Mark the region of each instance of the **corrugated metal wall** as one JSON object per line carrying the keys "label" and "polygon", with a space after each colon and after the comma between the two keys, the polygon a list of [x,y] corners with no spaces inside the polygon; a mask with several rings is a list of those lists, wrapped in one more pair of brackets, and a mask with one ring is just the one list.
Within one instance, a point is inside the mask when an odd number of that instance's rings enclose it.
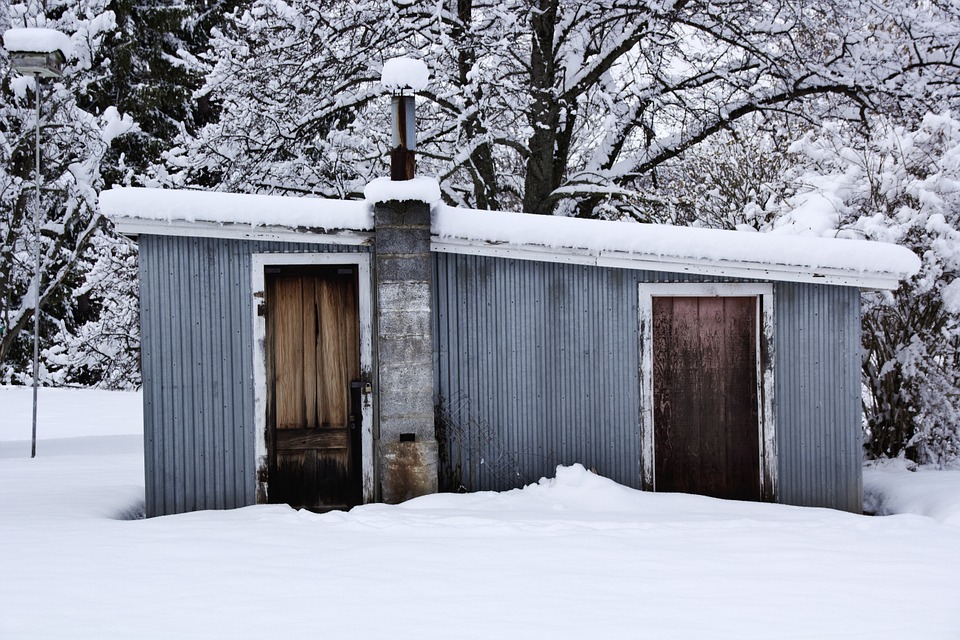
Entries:
{"label": "corrugated metal wall", "polygon": [[[647,282],[717,281],[680,275],[450,254],[435,254],[438,420],[443,434],[442,482],[449,488],[504,490],[553,475],[556,465],[578,462],[628,486],[640,487],[638,283]],[[776,357],[781,366],[776,377],[777,435],[780,444],[779,495],[780,501],[860,510],[859,423],[859,385],[859,292],[853,288],[776,284]]]}
{"label": "corrugated metal wall", "polygon": [[831,507],[858,512],[862,510],[861,434],[861,357],[860,294],[855,288],[781,283],[776,288],[777,393],[775,398],[778,419],[777,430],[779,457],[779,500],[790,504]]}
{"label": "corrugated metal wall", "polygon": [[[436,253],[435,324],[438,419],[447,435],[445,475],[449,484],[474,490],[512,488],[552,475],[557,464],[580,462],[625,485],[640,487],[639,372],[637,333],[637,285],[641,282],[685,282],[699,279],[669,274]],[[251,254],[262,252],[313,252],[368,251],[367,247],[312,245],[198,238],[146,236],[140,237],[141,307],[148,515],[240,506],[254,503],[254,469]],[[776,284],[776,398],[780,501],[860,510],[859,292],[854,288],[782,283]]]}
{"label": "corrugated metal wall", "polygon": [[367,251],[366,247],[318,245],[166,236],[140,236],[140,264],[142,353],[144,400],[144,432],[147,516],[198,510],[244,506],[254,503],[254,422],[251,254],[267,252],[312,252]]}

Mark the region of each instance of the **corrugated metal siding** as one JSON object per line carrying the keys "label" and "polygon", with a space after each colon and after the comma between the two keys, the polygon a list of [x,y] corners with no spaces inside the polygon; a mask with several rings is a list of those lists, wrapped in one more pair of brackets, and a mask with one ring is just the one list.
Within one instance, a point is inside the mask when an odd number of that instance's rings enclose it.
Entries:
{"label": "corrugated metal siding", "polygon": [[777,433],[779,456],[779,501],[791,504],[830,507],[858,512],[862,509],[861,434],[861,357],[860,294],[855,288],[780,283],[776,289],[777,372],[776,377]]}
{"label": "corrugated metal siding", "polygon": [[267,252],[307,253],[368,251],[366,247],[317,245],[166,236],[140,236],[141,317],[146,491],[146,512],[151,516],[203,509],[240,507],[255,502],[253,362],[251,254]]}
{"label": "corrugated metal siding", "polygon": [[[450,438],[445,448],[447,481],[474,490],[512,488],[553,474],[556,465],[580,462],[628,486],[640,487],[637,285],[641,282],[717,281],[712,278],[436,253],[435,326],[438,418]],[[254,503],[251,254],[262,252],[312,252],[369,251],[367,247],[306,245],[215,239],[142,236],[140,242],[147,513],[154,515]],[[859,292],[852,288],[777,283],[776,288],[776,402],[780,502],[860,510],[860,503]]]}
{"label": "corrugated metal siding", "polygon": [[553,475],[558,464],[581,463],[625,485],[640,487],[639,386],[637,284],[642,281],[698,281],[694,278],[676,275],[441,253],[435,255],[437,297],[435,324],[438,419],[446,435],[441,483],[452,489],[503,490]]}
{"label": "corrugated metal siding", "polygon": [[[718,281],[714,278],[449,254],[436,254],[435,324],[438,421],[442,434],[442,484],[451,489],[504,490],[553,475],[556,465],[578,462],[628,486],[640,488],[640,419],[637,287],[640,282],[681,282]],[[776,356],[781,365],[776,378],[777,435],[781,452],[779,501],[859,510],[859,291],[849,288],[777,284],[775,288]],[[820,353],[813,369],[808,372],[810,350]],[[829,462],[836,452],[841,458],[831,466]],[[830,367],[841,367],[834,376]]]}

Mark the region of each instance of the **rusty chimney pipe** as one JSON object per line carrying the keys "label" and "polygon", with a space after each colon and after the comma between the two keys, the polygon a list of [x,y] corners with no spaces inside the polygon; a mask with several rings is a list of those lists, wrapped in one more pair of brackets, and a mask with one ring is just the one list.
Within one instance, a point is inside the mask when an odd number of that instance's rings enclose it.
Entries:
{"label": "rusty chimney pipe", "polygon": [[392,133],[393,147],[391,151],[391,181],[404,181],[413,179],[415,174],[416,133],[415,97],[401,94],[392,96]]}
{"label": "rusty chimney pipe", "polygon": [[392,93],[392,122],[391,181],[406,181],[415,178],[416,133],[414,92],[426,89],[429,82],[429,69],[423,61],[411,58],[399,57],[385,61],[381,78],[381,84]]}

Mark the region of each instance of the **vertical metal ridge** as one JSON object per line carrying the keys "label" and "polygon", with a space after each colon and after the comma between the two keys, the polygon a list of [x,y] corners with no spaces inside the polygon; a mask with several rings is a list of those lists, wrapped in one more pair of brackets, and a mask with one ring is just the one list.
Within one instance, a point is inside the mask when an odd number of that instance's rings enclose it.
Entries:
{"label": "vertical metal ridge", "polygon": [[[446,454],[451,475],[461,464],[458,481],[470,490],[513,488],[554,474],[556,465],[580,462],[623,483],[638,486],[639,471],[637,386],[638,366],[635,345],[636,275],[589,267],[437,253],[436,272],[437,395],[448,414],[439,418],[451,427]],[[610,307],[611,313],[595,312]]]}
{"label": "vertical metal ridge", "polygon": [[859,290],[853,288],[808,284],[778,283],[776,287],[777,363],[776,395],[780,477],[780,501],[795,504],[830,507],[857,512],[862,508],[860,457],[860,421],[859,414],[860,368]]}
{"label": "vertical metal ridge", "polygon": [[[459,481],[469,490],[504,490],[554,474],[555,465],[580,462],[627,486],[640,487],[639,418],[639,377],[636,286],[641,282],[690,282],[719,280],[682,274],[632,271],[464,255],[436,254],[437,395],[448,414],[440,418],[462,432],[448,434],[447,454],[452,466],[461,465]],[[777,282],[775,292],[777,377],[775,393],[781,502],[859,510],[859,291],[853,288]]]}
{"label": "vertical metal ridge", "polygon": [[163,236],[140,236],[141,319],[143,351],[146,504],[147,514],[153,516],[206,508],[231,508],[255,502],[253,354],[253,303],[251,285],[251,255],[256,252],[299,253],[370,251],[367,247],[341,247],[253,241]]}
{"label": "vertical metal ridge", "polygon": [[[555,465],[579,462],[627,486],[640,487],[637,286],[639,282],[703,281],[717,278],[449,254],[435,254],[436,399],[447,414],[439,416],[461,432],[451,432],[445,453],[450,473],[468,489],[507,489],[554,474]],[[192,508],[242,506],[255,500],[251,261],[254,252],[328,252],[369,251],[367,247],[328,247],[290,243],[143,236],[141,240],[141,269],[145,438],[148,515],[172,513]],[[854,510],[860,509],[859,292],[854,288],[777,282],[776,287],[776,403],[781,501]]]}

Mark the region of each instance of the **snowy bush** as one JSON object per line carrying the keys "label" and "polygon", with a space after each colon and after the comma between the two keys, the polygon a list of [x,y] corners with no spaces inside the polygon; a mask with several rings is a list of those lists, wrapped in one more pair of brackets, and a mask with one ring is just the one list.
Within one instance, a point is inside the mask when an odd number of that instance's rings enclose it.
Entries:
{"label": "snowy bush", "polygon": [[808,168],[796,179],[798,193],[790,200],[790,213],[778,219],[777,227],[792,227],[793,231],[852,235],[909,246],[922,260],[922,270],[894,292],[874,292],[863,296],[863,350],[865,449],[869,457],[895,457],[904,452],[919,463],[944,463],[960,455],[960,286],[960,136],[960,121],[948,113],[923,117],[918,127],[910,129],[881,120],[865,141],[857,144],[842,126],[828,125],[798,142],[794,148]]}

